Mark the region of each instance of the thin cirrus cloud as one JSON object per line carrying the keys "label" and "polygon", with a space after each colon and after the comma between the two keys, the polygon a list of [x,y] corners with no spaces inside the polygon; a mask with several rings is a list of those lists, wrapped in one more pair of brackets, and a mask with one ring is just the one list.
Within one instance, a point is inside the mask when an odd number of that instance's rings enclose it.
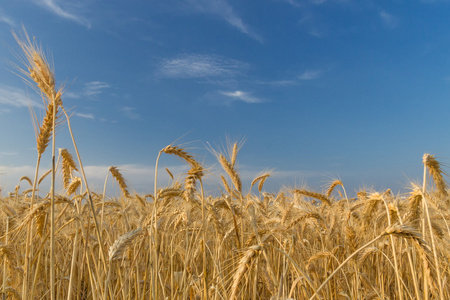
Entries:
{"label": "thin cirrus cloud", "polygon": [[9,25],[10,27],[14,27],[16,26],[16,22],[9,16],[4,13],[3,10],[0,9],[0,23],[5,23]]}
{"label": "thin cirrus cloud", "polygon": [[184,79],[193,78],[229,77],[237,76],[246,66],[246,64],[237,60],[229,59],[211,55],[206,55],[192,54],[190,55],[184,55],[176,58],[163,60],[159,67],[158,74],[163,77]]}
{"label": "thin cirrus cloud", "polygon": [[111,88],[111,85],[108,83],[100,81],[94,81],[83,84],[85,85],[81,92],[65,92],[65,96],[69,98],[94,97],[98,95],[103,93],[105,89]]}
{"label": "thin cirrus cloud", "polygon": [[140,115],[135,111],[138,110],[134,107],[130,107],[126,106],[128,107],[123,107],[120,109],[124,116],[129,119],[133,120],[137,120],[140,119]]}
{"label": "thin cirrus cloud", "polygon": [[302,7],[302,6],[298,1],[294,0],[285,0],[283,1],[295,7]]}
{"label": "thin cirrus cloud", "polygon": [[192,7],[196,12],[212,15],[218,17],[222,19],[241,32],[258,41],[262,43],[263,42],[263,38],[251,29],[242,19],[234,9],[227,1],[223,0],[186,0],[186,3]]}
{"label": "thin cirrus cloud", "polygon": [[85,85],[84,91],[83,91],[85,96],[92,96],[100,94],[104,91],[103,90],[111,87],[111,85],[105,82],[98,81],[95,81],[87,83]]}
{"label": "thin cirrus cloud", "polygon": [[289,86],[298,85],[305,81],[310,81],[318,79],[323,75],[323,71],[321,70],[307,70],[305,71],[299,75],[291,79],[266,81],[260,80],[255,81],[255,83],[263,85],[282,86]]}
{"label": "thin cirrus cloud", "polygon": [[70,11],[68,7],[71,3],[64,0],[34,0],[35,3],[51,12],[52,13],[62,18],[75,22],[88,28],[92,27],[91,26],[90,22],[85,18],[75,13]]}
{"label": "thin cirrus cloud", "polygon": [[263,100],[254,96],[250,93],[238,90],[230,92],[231,91],[223,91],[219,92],[220,94],[225,96],[228,97],[228,100],[238,101],[242,101],[246,103],[253,104],[261,103],[264,102]]}
{"label": "thin cirrus cloud", "polygon": [[299,75],[298,78],[298,79],[303,81],[310,80],[318,79],[321,75],[323,73],[319,70],[306,70],[306,71]]}
{"label": "thin cirrus cloud", "polygon": [[93,114],[86,113],[88,114],[82,113],[75,113],[75,115],[81,118],[93,120],[95,119]]}
{"label": "thin cirrus cloud", "polygon": [[[105,82],[99,81],[93,81],[84,84],[84,87],[82,91],[78,93],[74,92],[67,92],[63,95],[68,98],[72,98],[76,99],[81,98],[88,98],[96,100],[96,96],[97,96],[103,93],[105,89],[111,88],[111,85]],[[76,113],[75,115],[78,117],[90,120],[94,120],[95,118],[94,114],[88,113]]]}
{"label": "thin cirrus cloud", "polygon": [[[19,108],[20,107],[30,107],[43,108],[43,105],[39,103],[33,99],[30,99],[30,96],[23,90],[9,86],[4,85],[0,85],[0,106],[7,106]],[[7,112],[7,109],[2,112]]]}
{"label": "thin cirrus cloud", "polygon": [[394,16],[390,14],[385,11],[381,11],[379,14],[380,17],[382,22],[383,26],[387,27],[385,28],[393,29],[397,27],[399,22],[398,20],[399,19]]}

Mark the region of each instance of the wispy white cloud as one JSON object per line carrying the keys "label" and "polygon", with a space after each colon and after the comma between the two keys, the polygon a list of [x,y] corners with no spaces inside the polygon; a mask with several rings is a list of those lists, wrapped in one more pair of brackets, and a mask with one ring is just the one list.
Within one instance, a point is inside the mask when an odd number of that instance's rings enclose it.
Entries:
{"label": "wispy white cloud", "polygon": [[251,95],[251,93],[246,92],[238,90],[236,91],[231,92],[227,91],[220,91],[219,93],[230,98],[231,100],[242,101],[251,104],[253,104],[265,102],[261,99]]}
{"label": "wispy white cloud", "polygon": [[257,84],[265,85],[280,86],[291,86],[303,84],[305,81],[309,81],[318,79],[323,75],[324,71],[325,70],[314,69],[316,70],[312,69],[311,70],[307,70],[291,79],[273,80],[258,80],[254,82]]}
{"label": "wispy white cloud", "polygon": [[15,186],[18,184],[20,177],[25,176],[32,178],[34,171],[33,172],[34,167],[25,165],[26,166],[0,166],[0,176],[1,186],[2,190],[10,191],[14,191]]}
{"label": "wispy white cloud", "polygon": [[316,79],[320,77],[322,73],[320,70],[308,70],[302,73],[302,74],[298,76],[298,79],[303,81],[308,80],[312,80]]}
{"label": "wispy white cloud", "polygon": [[9,86],[4,85],[0,85],[0,106],[24,107],[28,107],[30,106],[39,108],[43,108],[43,105],[37,102],[33,99],[30,99],[30,96],[23,90]]}
{"label": "wispy white cloud", "polygon": [[105,89],[111,88],[111,85],[108,83],[100,81],[94,81],[86,83],[85,82],[83,89],[79,92],[72,92],[74,91],[66,92],[65,91],[64,96],[68,98],[76,98],[74,99],[85,97],[95,98],[95,96],[96,96],[103,93]]}
{"label": "wispy white cloud", "polygon": [[298,24],[303,31],[309,35],[317,38],[321,38],[325,36],[329,30],[328,29],[327,25],[322,22],[320,17],[318,18],[315,12],[314,14],[314,9],[310,9],[308,5],[306,8],[301,10],[301,17]]}
{"label": "wispy white cloud", "polygon": [[103,90],[111,87],[111,85],[105,82],[97,81],[91,81],[93,82],[86,83],[84,88],[83,93],[85,96],[92,96],[97,95],[103,93]]}
{"label": "wispy white cloud", "polygon": [[43,7],[52,13],[60,17],[68,20],[73,21],[88,28],[92,27],[90,23],[85,17],[79,15],[74,12],[70,11],[69,6],[70,2],[63,0],[34,0],[35,3]]}
{"label": "wispy white cloud", "polygon": [[70,92],[66,91],[65,93],[64,91],[64,98],[71,98],[76,99],[81,98],[82,94],[81,96],[81,93]]}
{"label": "wispy white cloud", "polygon": [[[140,193],[153,193],[150,183],[154,181],[155,170],[154,166],[137,164],[125,164],[118,167],[128,184],[130,192],[134,190]],[[19,183],[19,179],[23,176],[27,176],[33,178],[36,167],[31,165],[13,166],[0,165],[0,187],[5,191],[14,191],[15,186]],[[102,165],[86,165],[84,169],[91,190],[97,192],[101,192],[107,175],[110,166]],[[176,177],[180,176],[188,171],[187,165],[167,165],[160,162],[160,168],[161,172],[158,175],[158,184],[161,186],[166,186],[170,184],[171,180],[169,176],[164,170],[165,167],[169,168],[172,174]],[[108,180],[107,194],[120,196],[120,189],[114,180]],[[50,180],[48,176],[39,187],[40,193],[45,195],[50,189]],[[64,193],[62,186],[61,178],[57,177],[56,188],[56,193]],[[40,175],[49,170],[50,166],[41,166],[39,173]],[[22,187],[20,191],[27,189],[26,183],[23,181],[21,185]]]}
{"label": "wispy white cloud", "polygon": [[127,117],[128,119],[135,120],[140,119],[140,115],[136,112],[137,110],[136,108],[132,107],[123,107],[120,109],[126,118]]}
{"label": "wispy white cloud", "polygon": [[385,28],[393,29],[397,27],[399,22],[397,17],[394,16],[390,14],[383,10],[379,14],[379,16],[382,22],[383,26],[387,27]]}
{"label": "wispy white cloud", "polygon": [[0,156],[14,156],[19,154],[16,152],[0,152]]}
{"label": "wispy white cloud", "polygon": [[190,55],[184,55],[176,58],[163,60],[159,68],[158,72],[161,76],[171,78],[197,78],[220,77],[231,77],[237,75],[242,69],[246,67],[246,64],[237,60],[229,59],[211,55],[192,54]]}
{"label": "wispy white cloud", "polygon": [[4,13],[2,9],[0,9],[0,23],[5,23],[9,25],[10,27],[14,27],[16,26],[16,22],[9,16]]}
{"label": "wispy white cloud", "polygon": [[303,6],[298,2],[300,1],[292,0],[285,0],[283,1],[295,7],[298,7],[299,8]]}
{"label": "wispy white cloud", "polygon": [[[154,165],[134,164],[125,164],[117,166],[127,183],[131,192],[135,191],[141,194],[153,193],[153,188],[155,169]],[[331,173],[324,170],[319,171],[313,170],[275,170],[267,180],[264,186],[265,191],[277,192],[282,187],[286,185],[291,186],[295,186],[308,179],[322,179]],[[103,187],[107,174],[109,177],[107,188],[107,194],[111,196],[120,196],[121,192],[115,180],[111,180],[108,170],[110,166],[106,165],[86,165],[84,169],[91,190],[98,193],[103,191]],[[33,178],[35,167],[31,165],[13,166],[3,166],[0,166],[0,176],[1,188],[5,191],[14,191],[14,187],[19,183],[19,179],[23,176],[27,176]],[[176,178],[182,178],[186,174],[189,168],[186,164],[173,164],[169,161],[160,161],[158,176],[158,187],[164,187],[170,185],[172,181],[168,173],[163,170],[167,167]],[[224,171],[216,164],[208,167],[209,173],[204,179],[204,184],[208,194],[217,194],[222,185],[220,176]],[[263,168],[256,166],[242,164],[236,165],[245,190],[248,190],[253,179],[260,175]],[[50,180],[48,176],[39,187],[41,195],[46,194],[50,188]],[[64,193],[62,186],[61,178],[57,177],[56,188],[57,193]],[[51,168],[50,166],[43,166],[38,173],[42,174]],[[23,181],[21,185],[21,191],[28,188],[27,183]]]}
{"label": "wispy white cloud", "polygon": [[298,80],[275,80],[271,81],[259,81],[256,83],[261,84],[267,85],[280,86],[287,86],[296,85],[298,84]]}
{"label": "wispy white cloud", "polygon": [[8,114],[12,113],[12,110],[7,108],[0,108],[0,115],[4,114]]}
{"label": "wispy white cloud", "polygon": [[252,30],[242,19],[235,11],[231,5],[225,0],[186,0],[187,3],[192,6],[195,10],[199,12],[216,16],[224,20],[237,29],[243,33],[247,35],[260,42],[264,42],[263,41],[262,37]]}
{"label": "wispy white cloud", "polygon": [[75,113],[75,115],[81,118],[94,120],[95,119],[93,114],[87,113],[88,114],[80,113]]}

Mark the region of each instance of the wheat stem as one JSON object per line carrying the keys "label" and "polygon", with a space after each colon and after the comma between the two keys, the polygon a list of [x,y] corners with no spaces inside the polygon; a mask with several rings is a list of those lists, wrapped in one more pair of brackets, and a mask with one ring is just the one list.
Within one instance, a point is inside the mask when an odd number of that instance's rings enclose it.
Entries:
{"label": "wheat stem", "polygon": [[51,300],[55,300],[56,295],[55,284],[56,279],[55,268],[56,267],[55,262],[55,210],[55,179],[56,175],[55,162],[55,156],[56,146],[55,139],[56,113],[57,105],[56,100],[54,95],[52,95],[53,110],[52,127],[52,169],[51,192],[51,222],[50,226],[51,230],[51,257],[50,261],[51,265],[50,272],[51,296]]}
{"label": "wheat stem", "polygon": [[437,255],[437,251],[436,248],[434,235],[430,217],[427,201],[425,195],[422,196],[425,210],[425,215],[427,219],[427,222],[430,234],[432,248],[433,250],[433,254],[436,270],[439,289],[440,299],[444,299],[444,297],[442,283],[440,271],[439,262]]}
{"label": "wheat stem", "polygon": [[331,279],[347,262],[361,251],[372,244],[377,241],[385,235],[384,231],[383,233],[378,236],[358,249],[354,252],[337,267],[332,274],[330,274],[324,282],[317,289],[310,299],[311,300],[318,296],[318,294],[317,294]]}
{"label": "wheat stem", "polygon": [[89,203],[92,215],[94,220],[97,238],[99,242],[99,246],[102,258],[104,269],[106,272],[106,261],[104,255],[103,241],[101,237],[99,225],[97,219],[93,201],[92,198],[85,174],[84,169],[78,149],[75,140],[72,130],[69,117],[66,111],[62,105],[61,108],[65,116],[66,116],[67,124],[70,134],[73,143],[80,169],[83,180],[87,193],[89,199]]}
{"label": "wheat stem", "polygon": [[[426,272],[426,267],[428,263],[424,257],[423,259],[423,267],[424,265],[423,272],[423,277],[424,283],[423,290],[424,300],[428,300],[429,298],[428,283],[428,277]],[[422,195],[426,194],[427,180],[427,167],[425,162],[424,164],[423,177]],[[422,236],[425,237],[426,217],[426,215],[422,213],[421,225],[422,229]],[[425,207],[426,205],[424,200],[423,202],[423,196],[422,198],[422,211],[425,211]]]}

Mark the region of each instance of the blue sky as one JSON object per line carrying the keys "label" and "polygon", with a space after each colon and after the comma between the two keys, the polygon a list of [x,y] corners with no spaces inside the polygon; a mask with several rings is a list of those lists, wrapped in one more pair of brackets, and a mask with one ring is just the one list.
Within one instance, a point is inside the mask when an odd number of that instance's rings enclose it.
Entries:
{"label": "blue sky", "polygon": [[[273,170],[274,174],[266,183],[268,190],[275,192],[283,186],[295,187],[308,186],[318,191],[335,177],[340,178],[351,193],[360,187],[403,189],[413,180],[419,180],[422,174],[421,157],[426,152],[435,154],[441,162],[447,163],[450,144],[448,139],[450,98],[450,1],[400,0],[391,1],[315,0],[272,0],[250,1],[215,0],[121,1],[16,0],[5,1],[0,8],[0,129],[0,184],[4,190],[12,190],[22,175],[32,176],[36,157],[34,133],[27,105],[31,102],[39,118],[43,115],[40,97],[12,72],[11,62],[18,63],[14,53],[19,52],[10,30],[20,32],[24,25],[30,36],[35,36],[54,62],[57,82],[67,87],[63,100],[65,108],[71,108],[74,131],[88,175],[95,188],[100,189],[109,165],[119,166],[132,187],[140,192],[151,192],[155,160],[159,150],[177,139],[211,170],[209,189],[215,189],[220,171],[207,145],[215,149],[226,147],[226,140],[245,141],[239,155],[239,169],[244,181],[249,183],[260,171]],[[164,156],[160,168],[168,167],[175,173],[183,173],[187,169],[175,158]],[[73,150],[67,129],[61,126],[57,136],[57,147]],[[43,163],[43,170],[51,166],[48,156]],[[167,176],[161,176],[161,185],[167,184]]]}

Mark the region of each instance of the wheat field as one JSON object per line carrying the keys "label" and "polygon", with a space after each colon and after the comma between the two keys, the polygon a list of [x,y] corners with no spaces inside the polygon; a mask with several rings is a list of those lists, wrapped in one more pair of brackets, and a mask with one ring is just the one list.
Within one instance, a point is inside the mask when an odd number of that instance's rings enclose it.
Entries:
{"label": "wheat field", "polygon": [[[215,153],[223,171],[217,197],[205,194],[202,181],[207,171],[186,149],[177,145],[169,145],[161,149],[157,159],[153,194],[141,195],[130,193],[126,180],[117,167],[109,167],[107,179],[116,181],[121,190],[121,197],[109,198],[104,191],[90,191],[70,124],[70,119],[63,105],[64,88],[56,86],[54,72],[38,44],[25,34],[15,37],[23,52],[22,75],[43,98],[46,109],[44,119],[36,120],[36,172],[34,178],[22,177],[15,191],[1,197],[0,225],[1,299],[264,299],[279,300],[286,299],[450,299],[449,275],[450,259],[449,197],[442,167],[432,154],[423,155],[424,172],[422,184],[411,184],[409,194],[395,195],[389,190],[377,191],[361,189],[355,198],[348,198],[343,182],[335,179],[324,192],[286,188],[276,194],[264,192],[264,182],[270,179],[270,173],[261,174],[251,182],[249,190],[244,191],[238,167],[238,146],[235,142],[226,153]],[[189,166],[189,171],[177,178],[167,169],[158,170],[159,158],[164,155],[176,156]],[[60,126],[68,126],[73,144],[57,151],[55,145],[55,130]],[[52,169],[44,174],[38,172],[42,155],[51,151]],[[158,186],[158,172],[167,172],[171,178],[170,185]],[[55,194],[57,176],[62,176],[63,193]],[[51,191],[37,191],[43,181],[51,181]]]}

